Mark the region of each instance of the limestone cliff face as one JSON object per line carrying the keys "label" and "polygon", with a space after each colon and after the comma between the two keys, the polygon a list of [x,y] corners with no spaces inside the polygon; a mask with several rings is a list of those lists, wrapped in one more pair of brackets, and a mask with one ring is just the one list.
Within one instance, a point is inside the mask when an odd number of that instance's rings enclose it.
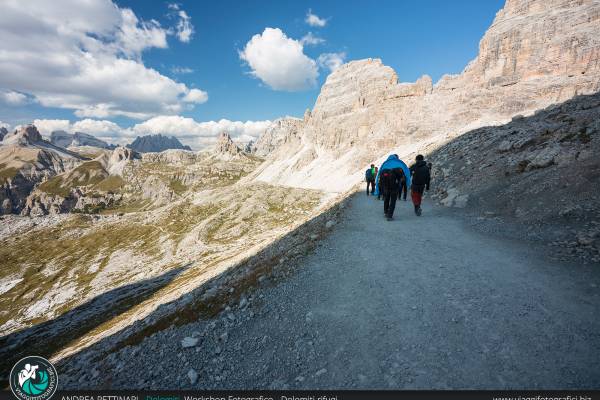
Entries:
{"label": "limestone cliff face", "polygon": [[299,131],[303,126],[303,121],[299,119],[291,117],[284,118],[281,118],[273,122],[273,123],[260,137],[251,147],[251,152],[260,157],[265,157],[276,149],[295,140]]}
{"label": "limestone cliff face", "polygon": [[[297,140],[280,141],[269,147],[268,167],[258,174],[257,179],[280,184],[337,191],[345,190],[361,179],[363,167],[394,152],[405,158],[413,157],[416,152],[429,152],[466,131],[482,126],[506,123],[515,115],[526,114],[569,99],[578,94],[590,94],[600,90],[600,0],[508,0],[480,42],[479,55],[458,75],[447,75],[434,85],[430,77],[425,75],[413,83],[399,83],[395,71],[377,59],[357,60],[344,65],[327,77],[312,111],[306,114],[304,120],[289,127],[279,127],[278,137],[293,137]],[[328,170],[327,178],[320,172],[324,167]]]}

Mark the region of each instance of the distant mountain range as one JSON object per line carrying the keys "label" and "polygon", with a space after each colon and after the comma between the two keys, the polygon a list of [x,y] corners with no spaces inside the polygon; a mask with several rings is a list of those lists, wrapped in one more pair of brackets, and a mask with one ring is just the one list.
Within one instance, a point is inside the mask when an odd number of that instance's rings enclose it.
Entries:
{"label": "distant mountain range", "polygon": [[76,132],[73,134],[60,130],[58,131],[52,131],[50,138],[50,142],[55,145],[61,147],[66,148],[70,146],[90,146],[109,149],[114,149],[116,146],[99,139],[92,135],[86,133],[80,132]]}
{"label": "distant mountain range", "polygon": [[140,153],[151,152],[159,152],[170,149],[193,150],[188,146],[182,144],[178,139],[173,136],[169,137],[159,134],[155,135],[139,136],[130,144],[126,146]]}

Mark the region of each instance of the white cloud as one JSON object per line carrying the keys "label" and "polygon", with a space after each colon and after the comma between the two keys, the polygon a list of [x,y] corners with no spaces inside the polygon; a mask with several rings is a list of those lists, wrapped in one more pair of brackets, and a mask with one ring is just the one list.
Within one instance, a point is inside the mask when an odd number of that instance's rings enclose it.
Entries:
{"label": "white cloud", "polygon": [[27,96],[21,93],[14,91],[9,91],[0,91],[0,99],[5,103],[11,105],[22,105],[28,102],[28,100]]}
{"label": "white cloud", "polygon": [[189,91],[183,99],[183,101],[190,103],[198,103],[200,104],[206,102],[208,99],[208,94],[205,92],[201,90],[197,89],[194,88]]}
{"label": "white cloud", "polygon": [[324,43],[325,41],[324,39],[314,35],[312,32],[310,32],[300,39],[300,42],[304,45],[316,45]]}
{"label": "white cloud", "polygon": [[306,15],[305,22],[309,25],[313,27],[324,27],[327,23],[327,19],[318,17],[316,14],[313,14],[311,9],[309,9]]}
{"label": "white cloud", "polygon": [[43,106],[73,109],[78,117],[106,118],[119,115],[142,119],[156,115],[175,114],[192,106],[186,104],[192,91],[185,84],[177,82],[144,65],[141,59],[142,52],[150,48],[165,48],[167,32],[157,21],[140,21],[131,10],[120,8],[109,0],[58,0],[51,2],[43,0],[4,0],[0,17],[0,52],[2,59],[0,66],[0,88],[33,96]]}
{"label": "white cloud", "polygon": [[198,122],[193,119],[179,116],[158,116],[141,123],[137,124],[130,129],[135,135],[159,134],[174,136],[181,140],[185,144],[190,145],[193,149],[198,149],[214,143],[221,132],[225,131],[229,133],[234,140],[245,142],[258,138],[272,123],[271,121],[233,121],[222,119],[218,121]]}
{"label": "white cloud", "polygon": [[171,68],[171,72],[175,74],[186,74],[193,73],[194,71],[194,69],[188,67],[184,67],[174,66]]}
{"label": "white cloud", "polygon": [[339,68],[343,64],[346,57],[346,52],[340,52],[338,53],[324,53],[320,55],[317,60],[319,64],[322,68],[328,68],[332,72]]}
{"label": "white cloud", "polygon": [[3,128],[1,127],[8,129],[6,130],[10,130],[10,126],[9,124],[2,121],[0,121],[0,128]]}
{"label": "white cloud", "polygon": [[317,63],[303,53],[303,45],[300,41],[289,38],[278,28],[265,28],[264,33],[254,35],[240,54],[240,58],[248,63],[251,69],[251,74],[260,79],[274,90],[296,91],[315,86],[318,73]]}
{"label": "white cloud", "polygon": [[129,142],[132,134],[128,129],[124,129],[113,122],[105,120],[100,120],[86,119],[77,121],[72,124],[69,120],[47,119],[36,119],[33,122],[42,135],[49,136],[54,131],[61,130],[69,133],[82,132],[93,135],[102,140],[116,144],[124,144]]}
{"label": "white cloud", "polygon": [[119,134],[123,132],[123,128],[111,121],[103,120],[85,119],[83,120],[77,121],[71,125],[70,131],[75,132],[81,132],[88,133],[93,135],[108,136],[114,136]]}
{"label": "white cloud", "polygon": [[131,9],[121,9],[121,26],[116,35],[120,49],[126,56],[135,57],[139,57],[144,49],[153,47],[162,48],[167,48],[166,31],[162,29],[157,21],[152,20],[148,22],[140,22]]}
{"label": "white cloud", "polygon": [[177,24],[174,29],[170,29],[168,33],[176,36],[181,42],[185,43],[189,43],[194,33],[194,27],[191,22],[191,18],[185,11],[181,9],[181,5],[177,3],[171,3],[167,5],[171,12],[167,15],[172,18],[177,18]]}
{"label": "white cloud", "polygon": [[47,119],[34,119],[33,123],[41,134],[48,136],[54,131],[63,130],[61,131],[71,132],[71,125],[69,120]]}
{"label": "white cloud", "polygon": [[191,22],[191,17],[189,17],[187,13],[183,10],[178,10],[178,15],[179,19],[176,28],[176,35],[181,42],[188,43],[191,39],[194,33],[194,28]]}

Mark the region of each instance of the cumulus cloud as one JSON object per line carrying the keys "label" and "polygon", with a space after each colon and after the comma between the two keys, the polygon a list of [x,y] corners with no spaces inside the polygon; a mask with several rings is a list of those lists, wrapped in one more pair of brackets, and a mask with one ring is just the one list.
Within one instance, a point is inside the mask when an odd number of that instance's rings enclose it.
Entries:
{"label": "cumulus cloud", "polygon": [[37,128],[39,132],[43,135],[50,135],[53,131],[57,131],[62,130],[62,131],[71,132],[71,125],[69,120],[49,119],[34,119],[33,123]]}
{"label": "cumulus cloud", "polygon": [[304,45],[316,45],[324,43],[325,41],[324,39],[314,35],[312,32],[310,32],[300,39],[300,42]]}
{"label": "cumulus cloud", "polygon": [[61,130],[69,133],[82,132],[101,137],[107,138],[119,138],[122,136],[127,134],[127,130],[122,128],[117,124],[111,121],[105,120],[85,119],[76,121],[72,123],[70,120],[56,119],[35,119],[33,123],[42,135],[49,136],[52,132]]}
{"label": "cumulus cloud", "polygon": [[0,121],[0,128],[7,128],[5,129],[10,130],[10,124],[6,123],[2,121]]}
{"label": "cumulus cloud", "polygon": [[190,103],[203,103],[207,101],[208,99],[208,94],[204,91],[197,89],[191,89],[186,95],[183,99],[183,101]]}
{"label": "cumulus cloud", "polygon": [[14,91],[8,90],[10,91],[0,91],[0,100],[5,103],[11,105],[21,105],[25,104],[29,101],[28,100],[27,96],[21,93]]}
{"label": "cumulus cloud", "polygon": [[197,149],[214,143],[220,133],[225,131],[231,135],[233,139],[241,142],[245,142],[256,139],[273,123],[269,120],[261,121],[232,121],[225,119],[217,121],[198,122],[193,119],[179,116],[159,116],[135,125],[131,129],[136,135],[159,134],[167,135],[176,137],[193,148]]}
{"label": "cumulus cloud", "polygon": [[88,133],[93,135],[108,136],[116,136],[124,130],[120,126],[111,121],[105,120],[83,119],[85,120],[80,120],[73,123],[70,130],[74,132],[81,132]]}
{"label": "cumulus cloud", "polygon": [[300,41],[289,38],[278,28],[265,28],[264,33],[254,35],[239,55],[251,68],[251,74],[260,79],[274,90],[297,91],[315,86],[318,73],[316,62],[304,54],[303,45]]}
{"label": "cumulus cloud", "polygon": [[332,72],[339,68],[343,64],[346,57],[346,52],[340,52],[338,53],[324,53],[320,55],[317,60],[320,67],[324,68],[328,68]]}
{"label": "cumulus cloud", "polygon": [[305,22],[309,25],[313,27],[322,27],[326,26],[327,22],[327,19],[318,17],[316,14],[312,13],[312,9],[309,9],[306,15]]}
{"label": "cumulus cloud", "polygon": [[110,0],[58,0],[51,2],[43,0],[5,0],[0,15],[0,51],[2,58],[0,65],[0,89],[32,96],[43,106],[73,109],[78,117],[106,118],[118,115],[142,119],[157,115],[174,114],[190,107],[189,99],[196,99],[193,103],[199,103],[200,97],[183,83],[179,83],[144,65],[141,58],[144,51],[150,48],[167,48],[167,31],[156,21],[140,21],[131,9],[120,8]]}

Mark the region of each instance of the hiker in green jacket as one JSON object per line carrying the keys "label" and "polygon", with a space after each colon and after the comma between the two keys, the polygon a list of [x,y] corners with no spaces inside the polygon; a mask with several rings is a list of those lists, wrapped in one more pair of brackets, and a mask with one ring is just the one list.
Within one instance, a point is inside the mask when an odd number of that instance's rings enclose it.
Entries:
{"label": "hiker in green jacket", "polygon": [[365,179],[367,183],[367,197],[370,193],[374,195],[375,189],[375,180],[377,173],[376,168],[374,164],[371,164],[370,168],[366,170],[365,175]]}

